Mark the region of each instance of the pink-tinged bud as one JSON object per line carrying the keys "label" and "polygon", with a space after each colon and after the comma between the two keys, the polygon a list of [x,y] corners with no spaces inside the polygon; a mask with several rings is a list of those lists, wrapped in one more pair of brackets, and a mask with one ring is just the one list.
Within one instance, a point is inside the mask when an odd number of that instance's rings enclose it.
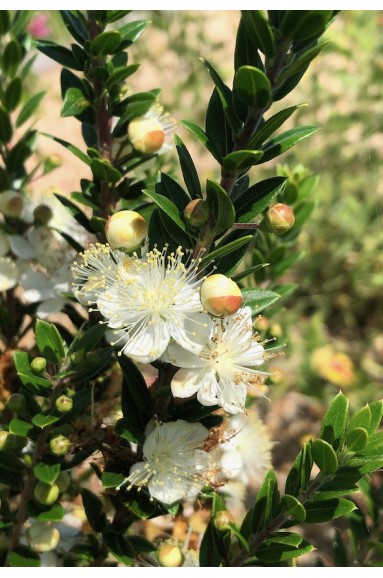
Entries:
{"label": "pink-tinged bud", "polygon": [[40,375],[44,373],[47,365],[47,362],[45,358],[41,357],[37,357],[32,360],[31,364],[31,368],[34,373],[38,375]]}
{"label": "pink-tinged bud", "polygon": [[199,228],[206,224],[209,219],[210,215],[210,209],[208,203],[202,199],[195,199],[188,204],[184,210],[184,217],[186,222],[190,227],[195,228]]}
{"label": "pink-tinged bud", "polygon": [[225,531],[230,530],[230,525],[228,524],[235,524],[234,519],[232,515],[229,511],[218,511],[214,519],[214,524],[217,529],[221,531]]}
{"label": "pink-tinged bud", "polygon": [[155,119],[142,116],[130,121],[128,129],[128,136],[132,145],[136,150],[145,154],[155,154],[161,149],[164,144],[166,136],[165,130],[159,121]]}
{"label": "pink-tinged bud", "polygon": [[137,248],[143,241],[147,235],[148,231],[148,226],[144,218],[137,212],[129,210],[124,210],[116,213],[109,217],[105,226],[105,234],[109,244],[112,248],[123,249],[127,251],[131,251]]}
{"label": "pink-tinged bud", "polygon": [[64,456],[69,452],[71,443],[67,437],[63,435],[59,435],[52,438],[49,443],[49,446],[52,454],[56,456]]}
{"label": "pink-tinged bud", "polygon": [[292,208],[285,204],[278,203],[269,209],[266,215],[266,221],[271,231],[278,235],[282,235],[290,230],[293,226],[295,221],[295,217]]}
{"label": "pink-tinged bud", "polygon": [[39,481],[35,486],[34,491],[34,498],[39,504],[47,506],[55,503],[59,496],[59,487],[55,484],[50,484],[43,482]]}
{"label": "pink-tinged bud", "polygon": [[60,532],[48,522],[36,521],[27,529],[26,536],[30,547],[36,552],[41,553],[50,551],[56,548],[60,539]]}
{"label": "pink-tinged bud", "polygon": [[61,395],[56,401],[55,404],[56,408],[59,412],[64,413],[68,412],[72,409],[73,405],[73,400],[69,397],[65,395]]}
{"label": "pink-tinged bud", "polygon": [[157,556],[161,567],[179,567],[183,565],[184,559],[184,555],[182,551],[178,546],[170,544],[164,544],[158,549]]}
{"label": "pink-tinged bud", "polygon": [[216,274],[206,278],[204,282],[202,283],[200,295],[202,305],[209,313],[215,316],[226,316],[234,314],[241,306],[243,301],[241,291],[237,284],[223,274]]}
{"label": "pink-tinged bud", "polygon": [[18,218],[21,214],[24,208],[24,200],[23,195],[15,191],[6,191],[1,193],[0,194],[0,210],[5,215],[9,217]]}

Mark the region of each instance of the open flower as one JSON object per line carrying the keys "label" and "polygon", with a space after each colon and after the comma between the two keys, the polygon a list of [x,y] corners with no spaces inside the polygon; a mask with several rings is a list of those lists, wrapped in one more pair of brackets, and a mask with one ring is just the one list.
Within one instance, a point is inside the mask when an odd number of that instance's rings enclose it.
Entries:
{"label": "open flower", "polygon": [[17,284],[19,276],[19,270],[16,264],[13,260],[8,257],[0,257],[0,292],[5,291],[12,288]]}
{"label": "open flower", "polygon": [[200,449],[209,434],[209,430],[199,423],[189,423],[183,420],[178,420],[174,422],[157,423],[145,441],[143,447],[144,461],[134,464],[130,471],[130,476],[124,481],[129,483],[128,490],[133,486],[147,486],[152,497],[166,504],[171,504],[182,499],[194,499],[205,484],[209,473],[210,459],[208,452]]}
{"label": "open flower", "polygon": [[161,252],[156,249],[151,250],[141,259],[136,256],[121,258],[121,254],[108,248],[107,255],[104,246],[96,246],[82,256],[82,263],[75,264],[75,276],[84,283],[82,289],[78,282],[75,287],[75,293],[78,298],[86,296],[95,300],[98,309],[106,319],[107,326],[115,331],[108,332],[112,345],[119,345],[122,353],[141,363],[149,363],[157,359],[163,354],[172,338],[183,348],[198,354],[202,349],[210,333],[211,323],[210,317],[204,312],[199,297],[199,286],[201,282],[197,277],[197,261],[191,260],[187,266],[181,261],[185,254],[180,247],[173,253],[167,254],[167,247]]}
{"label": "open flower", "polygon": [[175,397],[182,398],[187,398],[197,393],[197,398],[204,406],[219,405],[226,411],[234,414],[244,411],[247,391],[248,386],[258,393],[263,393],[266,388],[263,383],[266,373],[253,368],[262,364],[265,358],[265,351],[257,336],[252,334],[251,307],[243,307],[234,314],[223,319],[213,318],[210,338],[198,354],[193,354],[176,344],[170,345],[163,359],[181,368],[174,376],[171,383],[172,392]]}

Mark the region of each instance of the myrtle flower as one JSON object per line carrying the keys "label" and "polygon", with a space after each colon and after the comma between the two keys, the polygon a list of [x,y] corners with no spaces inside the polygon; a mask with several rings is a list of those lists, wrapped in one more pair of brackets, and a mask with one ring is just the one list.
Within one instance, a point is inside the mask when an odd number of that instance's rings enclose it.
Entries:
{"label": "myrtle flower", "polygon": [[197,398],[202,405],[209,406],[218,404],[226,411],[233,414],[244,411],[247,391],[247,387],[251,387],[256,393],[263,393],[266,389],[263,382],[267,373],[253,368],[262,364],[266,354],[263,346],[252,332],[251,308],[247,306],[238,310],[235,314],[222,319],[213,317],[210,338],[199,353],[195,354],[185,350],[177,344],[171,344],[162,359],[182,368],[174,375],[171,384],[172,393],[177,398],[187,398],[197,393]]}
{"label": "myrtle flower", "polygon": [[134,119],[129,123],[128,130],[128,134],[129,140],[134,149],[145,154],[161,154],[167,151],[170,147],[170,139],[176,127],[176,121],[172,119],[168,113],[164,113],[163,107],[159,103],[155,103],[144,115]]}
{"label": "myrtle flower", "polygon": [[19,270],[17,265],[11,258],[7,257],[0,257],[0,292],[5,291],[12,288],[17,284],[19,276]]}
{"label": "myrtle flower", "polygon": [[210,333],[211,323],[210,317],[204,312],[199,297],[199,286],[201,282],[197,277],[197,262],[192,260],[186,265],[181,261],[185,254],[180,247],[173,253],[167,254],[167,247],[161,252],[155,248],[140,259],[137,255],[122,260],[122,254],[104,246],[96,246],[83,254],[81,263],[75,264],[74,271],[76,279],[75,291],[76,297],[94,299],[98,309],[106,319],[106,323],[112,330],[108,335],[112,345],[119,345],[122,353],[141,363],[149,363],[159,358],[164,352],[172,339],[182,347],[197,354],[201,351]]}
{"label": "myrtle flower", "polygon": [[209,430],[199,423],[189,423],[183,420],[178,420],[174,422],[162,423],[156,423],[154,428],[145,440],[143,447],[144,461],[136,463],[131,467],[130,474],[124,483],[128,482],[128,490],[135,486],[147,486],[151,496],[165,504],[171,504],[182,499],[194,499],[201,489],[207,482],[210,464],[210,457],[207,451],[200,449],[209,434]]}
{"label": "myrtle flower", "polygon": [[232,480],[238,480],[245,484],[256,481],[260,481],[265,473],[271,466],[271,451],[273,444],[270,439],[265,426],[255,410],[251,410],[247,415],[239,414],[230,417],[227,429],[231,430],[229,440],[219,446],[222,451],[221,459],[222,475],[226,478]]}

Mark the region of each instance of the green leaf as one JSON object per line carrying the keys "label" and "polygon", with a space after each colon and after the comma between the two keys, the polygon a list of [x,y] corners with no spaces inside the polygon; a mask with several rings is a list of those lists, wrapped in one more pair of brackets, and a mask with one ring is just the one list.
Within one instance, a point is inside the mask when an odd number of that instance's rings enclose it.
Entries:
{"label": "green leaf", "polygon": [[256,315],[275,302],[280,298],[280,295],[274,292],[269,290],[255,289],[242,289],[243,302],[243,306],[250,306],[252,311],[252,315]]}
{"label": "green leaf", "polygon": [[118,50],[120,46],[122,39],[120,32],[113,30],[103,32],[93,39],[90,45],[90,49],[92,54],[96,56],[101,56],[111,54],[115,54]]}
{"label": "green leaf", "polygon": [[190,194],[192,199],[202,197],[202,192],[200,183],[197,171],[194,164],[189,152],[181,139],[175,134],[175,139],[176,147],[182,172],[184,181],[187,188]]}
{"label": "green leaf", "polygon": [[60,10],[60,14],[63,21],[70,34],[72,35],[74,39],[82,45],[84,45],[85,41],[88,40],[88,32],[86,28],[81,19],[76,16],[73,11],[67,10]]}
{"label": "green leaf", "polygon": [[370,409],[371,413],[371,422],[368,431],[370,435],[374,433],[380,425],[383,415],[383,400],[378,400],[369,404]]}
{"label": "green leaf", "polygon": [[217,232],[230,229],[234,223],[235,219],[235,211],[234,206],[223,187],[214,181],[208,179],[206,186],[206,199],[210,207],[211,213],[214,216],[215,222],[214,228]]}
{"label": "green leaf", "polygon": [[61,336],[54,324],[38,319],[36,323],[36,328],[35,332],[37,345],[42,356],[46,358],[50,362],[54,364],[59,364],[65,356],[65,345]]}
{"label": "green leaf", "polygon": [[87,519],[93,530],[97,532],[104,532],[107,528],[107,520],[105,515],[103,512],[103,504],[99,498],[88,489],[83,489],[81,492],[83,503]]}
{"label": "green leaf", "polygon": [[252,273],[257,271],[270,265],[268,264],[270,263],[262,263],[250,267],[233,276],[232,275],[232,280],[236,282],[237,283],[238,282]]}
{"label": "green leaf", "polygon": [[205,147],[220,164],[221,160],[221,156],[215,147],[212,142],[207,136],[205,132],[199,127],[193,123],[188,121],[181,121],[181,124],[191,132]]}
{"label": "green leaf", "polygon": [[[344,487],[341,489],[337,489],[322,491],[322,488],[312,496],[311,501],[317,501],[330,500],[336,498],[340,498],[350,494],[359,493],[360,489],[357,485],[353,485],[350,487]],[[331,481],[328,484],[330,487],[333,482]],[[343,485],[346,486],[347,482]]]}
{"label": "green leaf", "polygon": [[78,206],[71,201],[66,197],[55,192],[55,196],[61,203],[69,212],[77,222],[89,232],[93,234],[93,229],[88,218],[78,207]]}
{"label": "green leaf", "polygon": [[124,482],[125,478],[126,477],[122,474],[117,472],[114,472],[104,471],[102,475],[101,480],[102,484],[105,489],[110,488],[115,488]]}
{"label": "green leaf", "polygon": [[363,454],[367,456],[371,456],[376,455],[376,456],[383,455],[383,431],[379,431],[369,436],[370,437],[367,444],[363,450]]}
{"label": "green leaf", "polygon": [[45,507],[33,501],[29,502],[27,507],[29,516],[33,517],[34,519],[42,521],[59,522],[62,520],[65,514],[65,510],[61,504],[57,503],[52,506]]}
{"label": "green leaf", "polygon": [[135,401],[135,405],[145,414],[149,412],[152,404],[152,400],[149,391],[148,387],[143,376],[138,368],[132,360],[125,356],[121,356],[117,358],[124,376],[126,385],[130,391],[131,395]]}
{"label": "green leaf", "polygon": [[22,82],[19,77],[15,77],[8,85],[5,91],[4,98],[4,103],[6,108],[9,113],[16,109],[20,101],[21,96],[22,92]]}
{"label": "green leaf", "polygon": [[236,73],[234,80],[234,89],[241,101],[255,110],[262,109],[268,106],[270,98],[271,86],[268,77],[260,69],[247,65],[239,68]]}
{"label": "green leaf", "polygon": [[274,177],[257,183],[248,189],[236,200],[234,204],[237,211],[237,221],[240,223],[245,223],[250,221],[263,212],[274,200],[278,195],[282,195],[286,187],[287,179],[280,177]]}
{"label": "green leaf", "polygon": [[110,362],[113,351],[112,347],[104,348],[88,354],[83,361],[82,361],[76,366],[75,371],[71,378],[76,384],[79,384],[89,380],[98,375]]}
{"label": "green leaf", "polygon": [[8,76],[12,76],[15,74],[17,69],[23,58],[22,51],[20,44],[17,39],[11,39],[9,43],[8,43],[3,50],[2,59],[2,66],[5,72]]}
{"label": "green leaf", "polygon": [[371,409],[367,403],[365,406],[356,412],[352,418],[351,418],[347,428],[348,432],[356,428],[363,428],[367,430],[370,426],[371,422]]}
{"label": "green leaf", "polygon": [[221,78],[217,72],[213,67],[208,61],[202,58],[200,59],[208,71],[216,87],[221,100],[225,116],[231,128],[235,133],[241,129],[241,122],[237,116],[236,112],[233,105],[232,96],[231,90],[226,86]]}
{"label": "green leaf", "polygon": [[0,35],[5,35],[8,31],[10,27],[10,23],[9,12],[8,10],[1,10],[0,13]]}
{"label": "green leaf", "polygon": [[264,70],[264,65],[258,51],[254,46],[253,39],[249,34],[242,15],[239,25],[237,33],[234,57],[234,64],[235,70],[238,70],[241,66],[248,65]]}
{"label": "green leaf", "polygon": [[297,533],[291,532],[279,531],[269,536],[270,541],[276,544],[283,544],[296,547],[300,545],[303,541],[303,537]]}
{"label": "green leaf", "polygon": [[105,542],[109,548],[113,556],[120,562],[126,566],[132,566],[135,558],[135,552],[129,540],[120,534],[118,534],[115,532],[109,532],[107,533],[103,533],[103,537]]}
{"label": "green leaf", "polygon": [[46,93],[46,91],[42,91],[35,94],[29,98],[22,108],[18,115],[16,119],[16,125],[15,123],[16,128],[20,127],[23,124],[32,116],[37,109]]}
{"label": "green leaf", "polygon": [[280,505],[280,497],[275,473],[273,470],[269,470],[257,494],[256,500],[252,511],[251,524],[252,532],[256,533],[267,527],[271,520],[276,516],[279,511]]}
{"label": "green leaf", "polygon": [[383,467],[383,455],[381,454],[377,456],[371,456],[369,455],[348,459],[346,465],[351,468],[356,468],[360,474],[364,474],[371,473],[377,471]]}
{"label": "green leaf", "polygon": [[226,255],[231,255],[235,251],[244,246],[249,244],[253,240],[253,235],[247,235],[243,237],[230,242],[224,245],[218,247],[207,255],[201,259],[199,267],[202,268],[208,263],[219,258],[221,258]]}
{"label": "green leaf", "polygon": [[11,126],[10,118],[6,110],[0,105],[0,142],[7,144],[11,140],[13,133],[12,124]]}
{"label": "green leaf", "polygon": [[316,439],[312,444],[312,456],[314,461],[324,475],[333,475],[336,471],[338,467],[338,461],[337,456],[332,446],[327,442],[321,439]]}
{"label": "green leaf", "polygon": [[140,65],[138,64],[132,64],[130,65],[116,68],[106,81],[105,86],[109,91],[115,85],[123,82],[130,76],[137,71]]}
{"label": "green leaf", "polygon": [[48,484],[53,484],[56,480],[60,473],[61,467],[60,463],[48,464],[44,462],[39,462],[33,469],[34,474],[37,479]]}
{"label": "green leaf", "polygon": [[299,523],[304,521],[306,517],[306,512],[304,507],[295,496],[286,494],[282,496],[281,500],[284,507],[286,509],[290,516],[292,516],[294,520],[294,523]]}
{"label": "green leaf", "polygon": [[61,111],[61,116],[66,117],[75,116],[81,114],[90,104],[89,100],[85,98],[82,92],[79,88],[70,88],[66,91],[63,105]]}
{"label": "green leaf", "polygon": [[305,505],[306,513],[305,523],[319,523],[335,519],[339,517],[344,516],[356,509],[356,505],[349,500],[340,498],[338,499],[333,499],[329,500],[312,502]]}
{"label": "green leaf", "polygon": [[248,553],[249,551],[249,544],[245,537],[243,536],[242,535],[236,525],[230,522],[229,521],[228,525],[233,533]]}
{"label": "green leaf", "polygon": [[107,21],[109,23],[113,23],[124,18],[129,14],[132,12],[129,10],[108,10]]}
{"label": "green leaf", "polygon": [[298,547],[281,544],[271,539],[264,542],[256,551],[257,558],[264,562],[271,563],[280,562],[284,562],[303,555],[315,550],[315,547],[311,545],[307,540],[303,540]]}
{"label": "green leaf", "polygon": [[120,171],[113,167],[110,162],[104,159],[93,158],[90,163],[91,169],[95,177],[102,181],[114,183],[118,182],[121,177]]}
{"label": "green leaf", "polygon": [[83,68],[81,64],[77,61],[72,52],[72,51],[49,40],[36,40],[36,46],[38,50],[53,60],[54,60],[63,66],[79,71]]}
{"label": "green leaf", "polygon": [[71,352],[77,352],[83,354],[93,350],[98,344],[105,334],[106,328],[105,324],[98,324],[88,328],[84,333],[79,333],[76,338],[72,343],[69,350]]}
{"label": "green leaf", "polygon": [[140,536],[129,536],[129,540],[133,547],[135,551],[135,552],[139,553],[144,552],[151,552],[157,549],[157,546],[155,545],[151,542]]}
{"label": "green leaf", "polygon": [[285,492],[290,495],[299,496],[300,492],[306,490],[309,484],[312,467],[313,463],[311,453],[311,442],[307,442],[304,446],[296,458],[286,479]]}
{"label": "green leaf", "polygon": [[256,149],[260,147],[277,129],[281,127],[284,122],[297,110],[303,107],[308,105],[305,104],[302,104],[290,107],[277,113],[267,120],[264,123],[255,133],[248,145],[248,148],[252,149]]}
{"label": "green leaf", "polygon": [[247,169],[257,163],[263,155],[263,152],[258,150],[241,150],[227,154],[222,160],[222,164],[226,169],[231,170],[242,170]]}
{"label": "green leaf", "polygon": [[186,228],[184,223],[180,217],[178,209],[171,200],[164,196],[160,194],[155,193],[147,189],[144,189],[143,192],[152,199],[161,210],[181,229],[186,233]]}
{"label": "green leaf", "polygon": [[272,159],[282,154],[291,148],[300,141],[315,133],[319,130],[317,127],[309,126],[301,127],[288,130],[271,140],[261,147],[265,154],[259,162],[259,164],[270,161]]}
{"label": "green leaf", "polygon": [[73,145],[59,138],[49,134],[45,133],[40,133],[40,134],[49,138],[60,144],[66,148],[82,161],[89,166],[90,166],[91,162],[91,160],[79,149]]}
{"label": "green leaf", "polygon": [[333,10],[287,10],[281,22],[279,29],[280,31],[286,38],[294,40],[303,40],[320,36],[325,30],[328,21],[333,17]]}
{"label": "green leaf", "polygon": [[34,428],[33,424],[30,423],[23,420],[19,418],[15,418],[13,419],[12,419],[9,425],[9,432],[16,435],[24,437],[27,437],[28,435]]}
{"label": "green leaf", "polygon": [[346,438],[347,446],[348,450],[353,451],[359,451],[364,449],[368,442],[368,434],[366,429],[359,427],[357,427],[348,432]]}
{"label": "green leaf", "polygon": [[205,127],[206,136],[220,156],[224,156],[233,150],[234,146],[233,139],[233,132],[225,116],[224,109],[216,87],[214,88],[208,106],[206,114]]}
{"label": "green leaf", "polygon": [[268,57],[273,57],[275,53],[275,41],[273,32],[267,21],[259,10],[242,10],[241,13],[249,38],[254,44],[255,48],[259,49]]}
{"label": "green leaf", "polygon": [[14,355],[14,360],[18,376],[22,382],[32,393],[36,393],[40,395],[47,395],[53,384],[47,379],[36,375],[31,370],[28,354],[26,352],[18,351]]}
{"label": "green leaf", "polygon": [[58,416],[48,415],[41,413],[35,415],[32,419],[32,423],[37,427],[44,429],[44,428],[49,426],[58,421],[59,421],[60,417]]}
{"label": "green leaf", "polygon": [[306,50],[295,58],[290,65],[285,68],[278,79],[279,86],[281,85],[291,77],[293,77],[301,72],[302,70],[305,71],[311,62],[313,60],[318,56],[325,46],[325,44],[324,43],[315,46],[310,49]]}
{"label": "green leaf", "polygon": [[179,211],[183,211],[188,203],[190,202],[190,198],[181,186],[175,180],[165,173],[160,173],[160,181],[156,185],[156,193],[164,195],[172,201]]}
{"label": "green leaf", "polygon": [[221,556],[217,550],[215,536],[216,531],[212,521],[210,521],[204,533],[201,544],[200,549],[199,558],[199,562],[201,567],[219,567],[221,562]]}
{"label": "green leaf", "polygon": [[138,20],[133,22],[130,22],[122,27],[119,31],[120,34],[125,47],[129,44],[134,43],[151,23],[150,21],[146,20]]}
{"label": "green leaf", "polygon": [[18,546],[8,553],[8,560],[10,567],[40,567],[41,563],[39,555],[30,548],[26,546]]}
{"label": "green leaf", "polygon": [[331,403],[323,419],[320,434],[320,438],[328,442],[336,451],[343,443],[345,434],[348,415],[349,403],[348,399],[340,392]]}
{"label": "green leaf", "polygon": [[153,517],[156,511],[156,505],[155,501],[150,499],[150,497],[147,492],[143,491],[139,492],[135,489],[129,491],[129,497],[126,499],[124,499],[124,503],[134,515],[143,520]]}

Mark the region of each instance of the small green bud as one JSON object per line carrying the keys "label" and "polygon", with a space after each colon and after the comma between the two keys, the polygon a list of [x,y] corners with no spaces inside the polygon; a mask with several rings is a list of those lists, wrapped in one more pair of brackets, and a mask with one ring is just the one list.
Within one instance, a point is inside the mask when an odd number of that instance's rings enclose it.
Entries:
{"label": "small green bud", "polygon": [[54,437],[50,440],[49,445],[51,451],[53,455],[58,456],[64,456],[69,452],[71,443],[67,437],[63,435],[59,435]]}
{"label": "small green bud", "polygon": [[70,354],[70,359],[71,363],[73,366],[77,366],[80,362],[84,360],[84,355],[79,352],[74,352]]}
{"label": "small green bud", "polygon": [[184,559],[184,555],[181,549],[176,545],[168,544],[164,544],[158,549],[157,555],[160,566],[165,567],[179,567],[183,565]]}
{"label": "small green bud", "polygon": [[230,530],[230,525],[228,524],[234,524],[234,519],[232,515],[229,511],[218,511],[214,519],[214,524],[217,529],[221,531],[225,531]]}
{"label": "small green bud", "polygon": [[282,203],[278,203],[270,208],[266,215],[266,222],[271,232],[275,233],[277,235],[282,235],[289,231],[293,227],[295,220],[293,209],[287,205]]}
{"label": "small green bud", "polygon": [[31,368],[34,373],[38,375],[40,375],[44,373],[47,365],[47,362],[45,358],[41,357],[37,357],[32,360],[31,364]]}
{"label": "small green bud", "polygon": [[23,394],[19,393],[13,393],[8,399],[6,405],[8,409],[12,411],[17,413],[22,412],[25,410],[25,398]]}
{"label": "small green bud", "polygon": [[187,224],[192,228],[200,228],[208,222],[210,215],[210,208],[207,202],[202,199],[195,199],[188,203],[188,204],[184,210],[184,218]]}
{"label": "small green bud", "polygon": [[58,498],[60,493],[59,488],[56,484],[48,484],[44,482],[39,481],[35,486],[34,491],[34,498],[39,504],[47,506],[55,503]]}
{"label": "small green bud", "polygon": [[65,395],[62,395],[56,400],[55,405],[57,410],[62,413],[66,413],[70,411],[72,409],[73,405],[73,400]]}

